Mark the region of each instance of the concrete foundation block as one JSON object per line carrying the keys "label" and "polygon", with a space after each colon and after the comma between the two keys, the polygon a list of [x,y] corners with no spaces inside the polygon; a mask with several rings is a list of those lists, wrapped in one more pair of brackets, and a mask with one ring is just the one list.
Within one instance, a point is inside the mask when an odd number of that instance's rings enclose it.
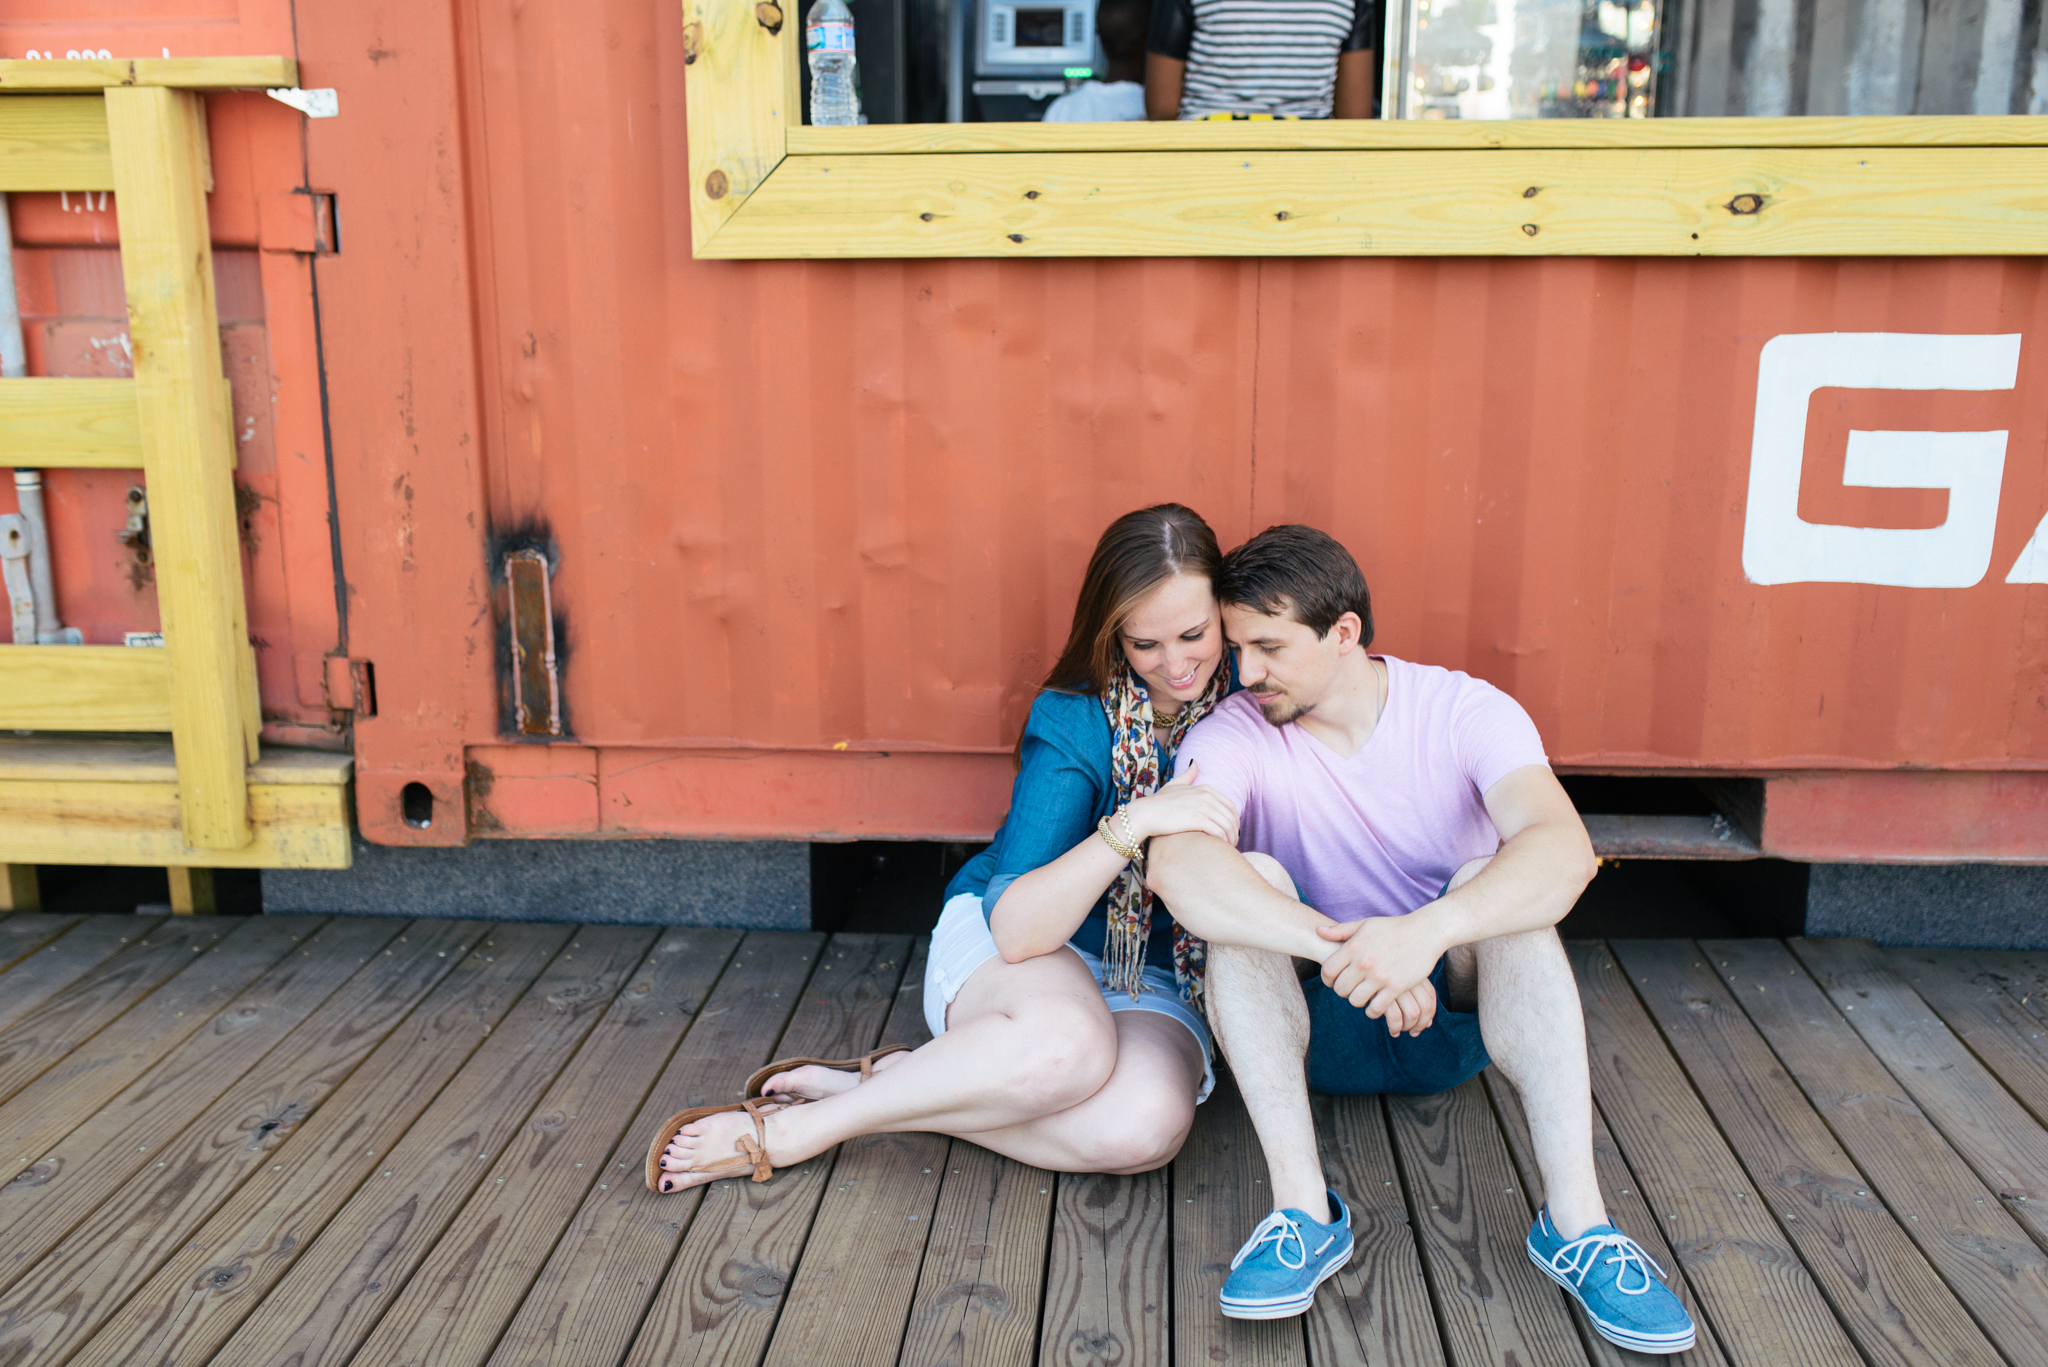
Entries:
{"label": "concrete foundation block", "polygon": [[1806,915],[1807,936],[1865,936],[1881,944],[2028,950],[2048,949],[2048,867],[1980,864],[1924,865],[1818,865],[1811,866]]}
{"label": "concrete foundation block", "polygon": [[809,929],[811,913],[810,847],[803,842],[650,840],[615,841],[482,840],[460,849],[374,846],[357,839],[350,870],[265,870],[261,878],[266,913],[355,914],[483,919],[710,926],[755,929]]}

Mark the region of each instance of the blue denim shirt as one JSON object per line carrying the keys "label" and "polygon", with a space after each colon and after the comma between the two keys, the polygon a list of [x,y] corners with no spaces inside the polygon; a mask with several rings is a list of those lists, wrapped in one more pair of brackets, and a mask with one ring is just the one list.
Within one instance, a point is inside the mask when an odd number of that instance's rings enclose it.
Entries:
{"label": "blue denim shirt", "polygon": [[[1051,862],[1090,836],[1100,818],[1115,810],[1110,726],[1098,697],[1045,691],[1035,700],[1023,734],[1020,769],[1014,782],[1010,811],[991,845],[964,866],[945,889],[946,899],[969,893],[981,895],[986,916],[1016,878]],[[1100,956],[1107,931],[1105,891],[1070,941],[1075,947]],[[1171,969],[1171,918],[1155,907],[1147,949],[1147,962]],[[1171,753],[1162,755],[1162,773],[1172,773]]]}

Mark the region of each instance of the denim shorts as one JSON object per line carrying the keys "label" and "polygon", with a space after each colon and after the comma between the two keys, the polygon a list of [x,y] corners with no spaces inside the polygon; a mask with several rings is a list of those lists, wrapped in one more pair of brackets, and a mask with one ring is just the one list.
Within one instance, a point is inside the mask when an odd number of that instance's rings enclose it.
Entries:
{"label": "denim shorts", "polygon": [[[934,1038],[946,1031],[946,1010],[975,970],[999,953],[988,928],[979,895],[963,893],[947,902],[931,937],[922,1002],[928,1027]],[[1204,1058],[1204,1075],[1195,1101],[1204,1102],[1214,1087],[1214,1047],[1208,1023],[1182,1001],[1172,972],[1149,964],[1142,972],[1148,991],[1136,996],[1103,986],[1104,968],[1101,958],[1069,944],[1095,978],[1111,1013],[1133,1010],[1154,1012],[1178,1020],[1196,1038]]]}
{"label": "denim shorts", "polygon": [[1439,1004],[1432,1024],[1418,1036],[1390,1036],[1384,1019],[1374,1019],[1329,988],[1318,975],[1304,980],[1301,984],[1310,1017],[1310,1044],[1306,1061],[1309,1090],[1338,1095],[1430,1095],[1450,1090],[1483,1070],[1489,1063],[1476,1014],[1445,1009],[1446,963],[1441,958],[1430,976]]}

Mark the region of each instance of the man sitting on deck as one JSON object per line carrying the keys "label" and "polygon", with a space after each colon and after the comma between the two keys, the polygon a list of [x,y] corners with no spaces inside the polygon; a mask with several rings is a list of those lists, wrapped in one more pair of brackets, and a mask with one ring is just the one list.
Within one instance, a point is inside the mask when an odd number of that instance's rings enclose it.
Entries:
{"label": "man sitting on deck", "polygon": [[1694,1324],[1641,1248],[1607,1221],[1593,1165],[1587,1040],[1573,973],[1554,929],[1595,872],[1586,830],[1551,771],[1534,724],[1511,697],[1462,673],[1368,653],[1373,633],[1368,587],[1353,558],[1334,538],[1306,526],[1271,527],[1224,558],[1215,589],[1243,688],[1192,729],[1176,759],[1238,806],[1239,850],[1210,834],[1184,833],[1153,838],[1146,879],[1184,928],[1207,941],[1206,1009],[1265,1151],[1275,1207],[1239,1252],[1220,1295],[1224,1315],[1255,1320],[1300,1315],[1353,1251],[1349,1211],[1324,1185],[1307,1093],[1423,1095],[1453,1089],[1494,1061],[1521,1094],[1548,1198],[1526,1241],[1530,1259],[1582,1303],[1602,1336],[1636,1351],[1671,1354],[1693,1346]]}

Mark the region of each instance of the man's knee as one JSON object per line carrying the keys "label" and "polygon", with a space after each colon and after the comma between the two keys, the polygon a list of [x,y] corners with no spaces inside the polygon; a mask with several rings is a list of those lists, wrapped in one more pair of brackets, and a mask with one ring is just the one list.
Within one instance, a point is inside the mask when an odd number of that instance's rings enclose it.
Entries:
{"label": "man's knee", "polygon": [[1269,884],[1289,898],[1299,900],[1299,894],[1295,883],[1285,868],[1273,857],[1261,852],[1247,852],[1243,857]]}

